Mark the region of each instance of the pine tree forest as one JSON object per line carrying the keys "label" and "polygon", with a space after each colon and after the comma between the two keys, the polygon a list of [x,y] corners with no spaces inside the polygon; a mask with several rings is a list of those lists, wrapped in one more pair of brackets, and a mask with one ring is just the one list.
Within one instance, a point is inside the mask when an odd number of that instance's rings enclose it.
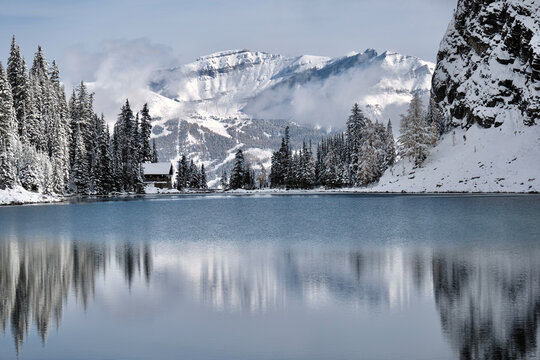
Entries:
{"label": "pine tree forest", "polygon": [[55,62],[48,63],[40,46],[35,55],[31,66],[28,70],[14,36],[6,69],[0,62],[0,189],[22,186],[26,190],[48,194],[100,195],[115,192],[141,192],[143,183],[142,162],[157,162],[156,144],[150,144],[151,120],[147,104],[135,115],[128,100],[122,106],[112,133],[103,116],[95,113],[93,107],[93,95],[83,82],[76,86],[68,100],[60,80],[59,70]]}
{"label": "pine tree forest", "polygon": [[204,190],[208,189],[206,173],[205,168],[203,163],[200,168],[196,166],[193,160],[188,160],[186,156],[183,154],[178,162],[176,177],[176,186],[177,190],[182,191],[188,189],[195,189]]}
{"label": "pine tree forest", "polygon": [[[111,130],[103,116],[94,112],[94,96],[83,82],[76,86],[68,100],[60,80],[59,70],[55,62],[48,63],[41,48],[37,49],[31,66],[28,70],[14,36],[6,69],[0,62],[0,189],[22,186],[25,190],[47,194],[103,195],[118,192],[144,192],[143,162],[158,162],[155,142],[151,142],[151,117],[146,103],[138,113],[134,112],[128,100],[123,105]],[[430,103],[426,112],[419,96],[414,95],[406,114],[402,115],[399,140],[395,141],[390,120],[386,125],[366,118],[357,103],[352,107],[344,132],[327,136],[315,145],[305,141],[299,149],[291,149],[289,127],[285,128],[280,148],[272,155],[269,179],[262,163],[258,175],[239,149],[236,154],[230,176],[223,170],[220,183],[222,189],[251,189],[266,187],[269,181],[271,188],[308,189],[320,186],[330,188],[366,186],[377,182],[388,168],[399,158],[407,158],[417,166],[421,166],[442,133],[450,127]],[[183,156],[179,160],[175,181],[177,189],[207,189],[206,169]]]}
{"label": "pine tree forest", "polygon": [[419,95],[414,95],[406,114],[402,115],[401,126],[401,135],[397,142],[394,138],[391,120],[385,125],[378,122],[373,122],[365,116],[357,103],[353,106],[344,132],[323,138],[316,146],[316,151],[314,156],[312,144],[304,142],[300,149],[293,151],[290,146],[290,139],[288,126],[285,130],[280,149],[273,153],[270,177],[270,183],[272,188],[301,189],[310,189],[316,187],[334,188],[367,186],[378,181],[387,169],[395,163],[399,156],[414,162],[416,166],[421,166],[429,153],[429,149],[436,144],[439,134],[445,130],[441,117],[425,110]]}

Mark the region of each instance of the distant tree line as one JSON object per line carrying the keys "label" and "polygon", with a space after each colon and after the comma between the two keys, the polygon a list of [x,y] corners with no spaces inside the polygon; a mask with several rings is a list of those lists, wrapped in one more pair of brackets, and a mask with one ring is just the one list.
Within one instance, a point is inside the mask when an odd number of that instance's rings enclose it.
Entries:
{"label": "distant tree line", "polygon": [[40,46],[35,54],[31,68],[27,70],[26,63],[13,36],[6,72],[0,62],[0,189],[22,186],[26,190],[45,193],[86,195],[91,194],[107,194],[113,192],[130,192],[142,190],[143,179],[141,162],[157,162],[156,144],[150,145],[151,119],[146,103],[140,112],[134,115],[128,100],[123,105],[111,135],[103,115],[99,116],[93,110],[93,96],[82,81],[74,90],[68,102],[66,98],[64,88],[60,81],[59,70],[54,60],[50,67]]}
{"label": "distant tree line", "polygon": [[208,188],[205,168],[203,163],[200,168],[196,166],[193,160],[189,160],[183,154],[178,162],[176,180],[176,188],[181,191],[189,188],[192,189],[201,189],[203,190]]}
{"label": "distant tree line", "polygon": [[364,115],[359,106],[355,104],[346,123],[346,131],[324,138],[316,145],[316,156],[312,152],[312,144],[304,142],[301,149],[293,151],[290,146],[288,126],[282,139],[280,149],[273,153],[270,177],[270,183],[273,188],[308,189],[318,186],[334,188],[369,185],[379,180],[386,170],[394,164],[398,156],[409,158],[417,166],[421,166],[429,153],[429,149],[435,145],[439,134],[447,130],[447,124],[440,114],[430,110],[426,113],[419,95],[414,95],[406,114],[402,115],[401,124],[401,135],[396,145],[390,120],[386,126],[378,122],[374,123]]}
{"label": "distant tree line", "polygon": [[[234,190],[239,189],[252,190],[256,188],[256,181],[257,181],[254,170],[250,163],[244,157],[243,151],[240,149],[236,152],[232,170],[231,171],[230,178],[227,178],[227,172],[223,170],[221,178],[220,185],[223,190]],[[261,175],[264,171],[264,167],[262,167]]]}

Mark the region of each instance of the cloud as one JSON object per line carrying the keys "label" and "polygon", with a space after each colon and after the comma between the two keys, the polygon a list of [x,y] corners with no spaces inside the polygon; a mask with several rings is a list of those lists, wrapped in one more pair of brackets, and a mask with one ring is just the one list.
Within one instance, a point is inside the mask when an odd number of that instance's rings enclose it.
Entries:
{"label": "cloud", "polygon": [[[390,66],[375,60],[362,66],[356,65],[347,70],[343,71],[331,64],[329,69],[322,70],[328,72],[332,75],[321,79],[314,78],[307,82],[296,82],[280,84],[263,92],[248,103],[244,110],[248,114],[256,118],[277,119],[287,119],[303,124],[317,125],[322,127],[339,128],[344,126],[353,104],[357,102],[361,106],[368,117],[385,123],[390,119],[397,123],[399,115],[404,112],[412,96],[411,92],[419,90],[426,94],[430,86],[431,73],[420,74],[421,69],[413,58],[403,58],[399,55],[395,55],[399,65],[394,64]],[[394,55],[388,55],[391,62]],[[416,72],[416,77],[410,74]]]}
{"label": "cloud", "polygon": [[142,38],[133,40],[118,40],[108,41],[102,44],[101,48],[96,51],[89,51],[79,46],[73,48],[68,51],[62,62],[64,67],[64,78],[68,89],[71,88],[82,80],[88,83],[89,88],[95,92],[95,111],[99,113],[104,112],[107,122],[114,122],[123,103],[128,97],[134,111],[138,111],[147,100],[147,84],[152,73],[157,70],[170,67],[178,63],[171,48],[160,44],[154,43],[147,39]]}

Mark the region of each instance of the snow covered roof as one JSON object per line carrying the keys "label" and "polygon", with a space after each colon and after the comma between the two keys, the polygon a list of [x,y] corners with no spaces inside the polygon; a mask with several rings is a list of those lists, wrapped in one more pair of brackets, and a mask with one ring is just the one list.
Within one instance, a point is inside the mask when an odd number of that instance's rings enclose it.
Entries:
{"label": "snow covered roof", "polygon": [[171,163],[169,162],[161,162],[157,163],[146,163],[142,164],[143,168],[144,175],[172,175],[173,171],[173,167]]}

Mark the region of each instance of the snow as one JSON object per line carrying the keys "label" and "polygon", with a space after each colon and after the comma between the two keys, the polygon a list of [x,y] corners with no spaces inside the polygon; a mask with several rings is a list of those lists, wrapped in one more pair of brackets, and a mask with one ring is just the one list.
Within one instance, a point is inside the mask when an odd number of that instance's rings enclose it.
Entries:
{"label": "snow", "polygon": [[158,163],[146,163],[142,164],[144,174],[147,175],[168,175],[170,172],[172,166],[171,162],[160,162]]}
{"label": "snow", "polygon": [[[221,121],[230,118],[292,119],[301,123],[332,125],[338,118],[343,124],[354,101],[377,110],[374,115],[386,120],[402,110],[411,97],[410,92],[418,90],[428,94],[434,65],[414,57],[388,52],[379,55],[373,49],[362,53],[351,53],[344,57],[333,59],[327,57],[307,55],[293,57],[243,50],[229,50],[201,57],[194,62],[156,74],[153,80],[156,85],[149,101],[152,116],[160,117],[163,121],[176,118],[197,123],[224,137],[230,137]],[[332,124],[323,123],[331,120]],[[165,132],[157,136],[169,134]]]}
{"label": "snow", "polygon": [[377,184],[364,190],[370,192],[511,192],[520,193],[540,191],[540,169],[538,157],[540,153],[540,126],[526,127],[516,118],[515,121],[506,121],[501,127],[486,129],[474,126],[468,130],[458,129],[445,135],[431,152],[421,168],[416,168],[406,159],[402,159],[386,172]]}
{"label": "snow", "polygon": [[0,205],[24,204],[37,203],[45,203],[56,202],[61,201],[61,198],[57,196],[46,195],[38,193],[30,192],[19,186],[17,188],[11,189],[0,190]]}
{"label": "snow", "polygon": [[[457,19],[452,20],[441,43],[439,54],[441,58],[433,77],[433,92],[446,114],[464,113],[463,119],[453,119],[457,123],[465,124],[473,119],[491,124],[498,124],[511,119],[514,113],[521,113],[522,121],[532,123],[538,120],[538,113],[529,112],[522,109],[534,110],[540,99],[540,87],[532,74],[531,63],[539,56],[538,35],[540,31],[540,5],[538,1],[530,0],[506,0],[487,3],[478,1],[475,8],[475,2],[460,2],[455,14],[456,18],[466,23],[462,26],[457,26]],[[524,27],[521,31],[524,35],[528,32],[534,35],[530,41],[523,35],[521,47],[525,50],[529,45],[533,54],[524,56],[508,45],[510,34],[518,23]],[[499,17],[501,21],[499,33],[492,33],[486,19]],[[478,47],[486,48],[479,52]],[[469,11],[474,7],[474,12]]]}
{"label": "snow", "polygon": [[228,133],[225,122],[221,121],[205,112],[200,113],[184,119],[188,122],[197,124],[205,128],[214,133],[227,138],[231,138],[231,135]]}
{"label": "snow", "polygon": [[252,165],[253,169],[260,170],[259,162],[262,162],[262,165],[266,168],[268,172],[271,166],[271,158],[274,150],[270,149],[250,148],[246,148],[248,149],[243,150],[244,157],[249,160]]}

